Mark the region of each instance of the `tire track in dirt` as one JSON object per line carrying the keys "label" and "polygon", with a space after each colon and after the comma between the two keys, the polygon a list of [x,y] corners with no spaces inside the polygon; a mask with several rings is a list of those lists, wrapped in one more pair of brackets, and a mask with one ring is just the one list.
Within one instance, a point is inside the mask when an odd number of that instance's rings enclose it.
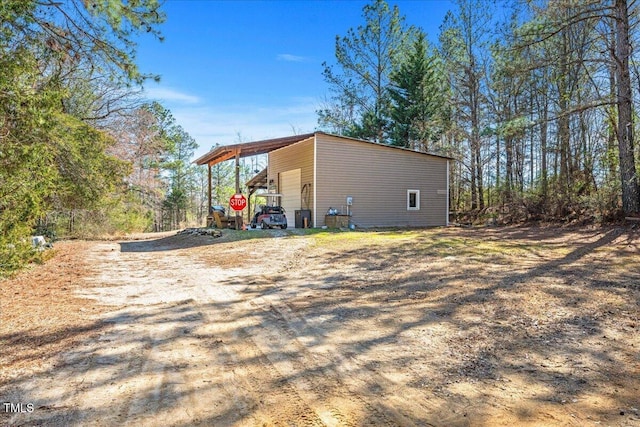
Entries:
{"label": "tire track in dirt", "polygon": [[[112,242],[95,245],[90,254],[96,273],[88,280],[95,285],[82,294],[123,307],[100,319],[109,325],[100,336],[79,346],[64,356],[65,362],[53,375],[34,379],[23,385],[21,394],[38,403],[40,410],[13,421],[57,426],[92,425],[236,425],[256,424],[321,426],[325,424],[300,391],[285,369],[276,367],[282,358],[273,347],[255,339],[264,332],[260,324],[249,324],[253,308],[243,303],[240,292],[258,271],[210,268],[198,262],[185,263],[185,258],[176,252],[120,252]],[[69,379],[81,385],[73,387]]]}
{"label": "tire track in dirt", "polygon": [[[287,296],[298,291],[294,273],[284,281],[281,274],[263,275],[262,285],[267,284],[273,289],[256,293],[253,299],[242,302],[236,311],[258,314],[260,321],[242,328],[243,332],[269,360],[282,377],[297,391],[297,397],[303,399],[313,408],[325,425],[361,426],[364,421],[371,426],[391,426],[432,425],[424,420],[442,419],[439,405],[428,403],[424,392],[419,392],[387,378],[382,374],[343,356],[332,346],[318,349],[311,343],[301,341],[305,336],[318,340],[325,336],[325,331],[311,326],[302,318],[295,315],[285,301]],[[302,261],[295,258],[284,267],[288,270],[294,270]],[[464,420],[456,419],[457,425],[465,425]],[[446,417],[451,420],[451,412],[447,410]],[[271,281],[272,277],[278,277],[278,282]],[[380,395],[379,390],[390,391]]]}
{"label": "tire track in dirt", "polygon": [[[289,340],[295,340],[299,346],[296,351],[305,355],[305,360],[315,361],[317,369],[321,369],[327,390],[345,390],[345,394],[351,397],[351,404],[346,406],[362,408],[355,418],[360,426],[363,420],[372,425],[471,425],[466,415],[471,408],[483,406],[482,402],[472,402],[462,396],[439,396],[424,388],[417,388],[403,379],[398,380],[383,369],[377,369],[359,356],[371,352],[370,344],[357,344],[358,340],[346,339],[356,344],[348,354],[342,354],[335,339],[341,335],[339,324],[330,325],[337,320],[334,316],[338,313],[345,313],[345,321],[353,319],[355,306],[378,302],[387,296],[384,292],[375,294],[359,292],[353,289],[354,279],[362,280],[363,287],[380,278],[374,276],[380,271],[369,271],[363,277],[358,269],[343,276],[334,276],[330,280],[338,280],[327,288],[327,272],[332,270],[330,265],[321,263],[323,258],[316,256],[320,263],[289,274],[287,282],[279,283],[272,277],[266,278],[275,288],[274,292],[265,294],[260,304],[263,308],[269,306],[275,320],[265,324],[280,325],[282,329],[281,335],[286,334]],[[289,301],[299,302],[302,297],[318,298],[318,293],[331,292],[333,298],[327,299],[342,302],[328,306],[308,305],[311,309],[294,310]],[[403,366],[405,377],[413,375],[416,379],[421,377],[408,364]],[[381,338],[380,343],[388,343],[387,339]]]}
{"label": "tire track in dirt", "polygon": [[[279,325],[278,330],[271,330],[270,339],[281,341],[280,345],[290,347],[289,354],[296,354],[291,360],[293,366],[291,371],[303,373],[307,370],[310,374],[299,376],[303,389],[305,380],[312,383],[311,390],[318,396],[335,396],[339,402],[338,407],[355,409],[356,414],[351,422],[349,414],[342,413],[336,408],[325,408],[327,412],[337,414],[336,419],[342,425],[360,425],[359,421],[365,413],[368,425],[392,426],[431,425],[424,420],[433,419],[435,407],[425,404],[425,393],[417,393],[413,390],[387,378],[382,374],[359,364],[342,355],[334,348],[318,350],[312,347],[308,347],[301,343],[298,338],[307,336],[322,337],[325,332],[310,325],[303,319],[295,315],[288,305],[278,298],[262,304],[264,311],[267,304],[272,318],[272,322],[265,322],[266,325]],[[377,390],[389,391],[393,390],[393,394],[386,393],[381,395]],[[421,420],[419,425],[414,422],[417,418]]]}
{"label": "tire track in dirt", "polygon": [[260,306],[264,317],[269,319],[259,331],[255,331],[254,338],[264,347],[279,348],[281,353],[271,361],[283,372],[288,372],[289,381],[298,389],[308,402],[316,402],[316,412],[320,414],[324,423],[328,425],[356,426],[360,424],[356,421],[364,408],[369,417],[367,425],[380,426],[395,426],[400,425],[398,416],[393,416],[393,420],[386,413],[368,402],[347,387],[340,379],[332,366],[332,361],[310,352],[306,346],[300,342],[285,318],[273,305],[269,304]]}
{"label": "tire track in dirt", "polygon": [[[228,288],[223,288],[215,291],[225,294],[228,301],[232,301],[230,307],[219,310],[214,306],[205,310],[205,318],[203,331],[209,336],[213,334],[218,337],[215,342],[218,346],[220,363],[225,369],[222,382],[225,394],[230,399],[235,401],[242,425],[250,420],[253,425],[297,425],[314,427],[324,425],[316,413],[299,394],[295,386],[291,384],[273,364],[273,349],[262,347],[256,344],[254,329],[261,329],[256,333],[262,333],[261,326],[253,314],[254,308],[241,300],[238,293]],[[210,325],[225,324],[226,328],[215,328]],[[203,288],[205,293],[212,290]],[[223,423],[229,423],[227,418]]]}
{"label": "tire track in dirt", "polygon": [[[233,343],[224,345],[225,354],[228,359],[227,365],[233,366],[234,378],[228,387],[236,387],[240,381],[249,395],[254,397],[254,412],[252,416],[255,422],[263,424],[269,422],[275,425],[290,425],[321,426],[325,425],[292,383],[274,365],[273,361],[277,356],[263,352],[259,345],[255,344],[255,339],[247,329],[240,328],[233,333]],[[236,342],[242,342],[242,354],[239,353]]]}

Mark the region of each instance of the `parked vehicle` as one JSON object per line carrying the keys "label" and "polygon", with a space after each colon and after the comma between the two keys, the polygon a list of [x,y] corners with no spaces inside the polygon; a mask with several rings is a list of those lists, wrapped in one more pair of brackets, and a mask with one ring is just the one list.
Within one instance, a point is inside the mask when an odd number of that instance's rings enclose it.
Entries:
{"label": "parked vehicle", "polygon": [[283,229],[287,229],[287,220],[284,208],[280,206],[270,206],[262,205],[258,211],[255,214],[251,222],[251,227],[256,228],[259,224],[262,229],[269,229],[277,226]]}

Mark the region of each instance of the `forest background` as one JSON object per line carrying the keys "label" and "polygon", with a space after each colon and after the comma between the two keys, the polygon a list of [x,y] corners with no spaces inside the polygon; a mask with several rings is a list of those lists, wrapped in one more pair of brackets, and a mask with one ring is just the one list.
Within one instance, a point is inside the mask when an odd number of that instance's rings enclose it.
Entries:
{"label": "forest background", "polygon": [[[450,208],[457,219],[467,221],[490,219],[505,223],[526,221],[611,222],[639,213],[638,163],[640,152],[635,141],[637,104],[640,99],[640,73],[634,47],[638,44],[638,9],[636,3],[619,0],[510,1],[500,4],[484,0],[459,0],[441,25],[437,44],[430,44],[421,28],[407,25],[400,9],[382,0],[374,0],[363,8],[362,19],[343,35],[336,35],[335,57],[322,65],[328,93],[318,113],[318,129],[451,157]],[[202,224],[207,213],[207,171],[190,164],[197,143],[161,104],[143,99],[141,84],[158,76],[141,74],[136,65],[136,36],[145,32],[162,39],[160,28],[166,18],[158,0],[72,0],[60,1],[6,0],[0,3],[0,271],[10,271],[37,257],[25,236],[40,234],[76,237],[174,229],[190,224]],[[214,204],[225,205],[234,188],[232,166],[220,163],[213,168]],[[242,164],[241,178],[244,182],[254,175],[256,164]]]}

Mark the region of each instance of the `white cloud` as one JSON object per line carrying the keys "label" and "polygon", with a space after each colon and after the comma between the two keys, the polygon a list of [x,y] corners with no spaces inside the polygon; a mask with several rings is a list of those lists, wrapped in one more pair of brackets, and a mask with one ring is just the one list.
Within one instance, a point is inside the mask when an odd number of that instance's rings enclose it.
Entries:
{"label": "white cloud", "polygon": [[176,102],[186,104],[196,104],[200,102],[200,98],[196,96],[182,92],[178,90],[172,88],[152,86],[153,87],[144,87],[144,95],[148,98],[154,100],[169,102]]}
{"label": "white cloud", "polygon": [[295,55],[286,53],[282,54],[278,54],[277,56],[277,60],[291,62],[305,62],[309,61],[309,58],[302,56]]}

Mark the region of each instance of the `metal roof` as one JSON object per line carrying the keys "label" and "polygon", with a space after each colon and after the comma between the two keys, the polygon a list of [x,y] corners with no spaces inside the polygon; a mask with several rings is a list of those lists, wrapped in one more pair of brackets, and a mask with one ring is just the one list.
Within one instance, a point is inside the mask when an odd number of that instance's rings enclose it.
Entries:
{"label": "metal roof", "polygon": [[262,154],[305,140],[314,136],[316,132],[279,138],[230,145],[220,146],[205,154],[194,161],[198,165],[214,165],[221,162],[235,157],[238,152],[240,157],[245,157]]}
{"label": "metal roof", "polygon": [[408,148],[389,145],[345,136],[335,135],[320,131],[315,132],[284,137],[230,145],[219,146],[194,161],[197,165],[203,165],[207,164],[211,166],[224,161],[234,158],[238,153],[240,157],[245,157],[262,154],[300,142],[313,137],[318,134],[322,134],[353,141],[358,142],[371,144],[388,148],[401,150],[414,153],[451,160],[454,158],[445,156],[416,151]]}
{"label": "metal roof", "polygon": [[265,168],[257,174],[248,181],[246,185],[251,195],[254,192],[258,189],[267,189],[267,168]]}

